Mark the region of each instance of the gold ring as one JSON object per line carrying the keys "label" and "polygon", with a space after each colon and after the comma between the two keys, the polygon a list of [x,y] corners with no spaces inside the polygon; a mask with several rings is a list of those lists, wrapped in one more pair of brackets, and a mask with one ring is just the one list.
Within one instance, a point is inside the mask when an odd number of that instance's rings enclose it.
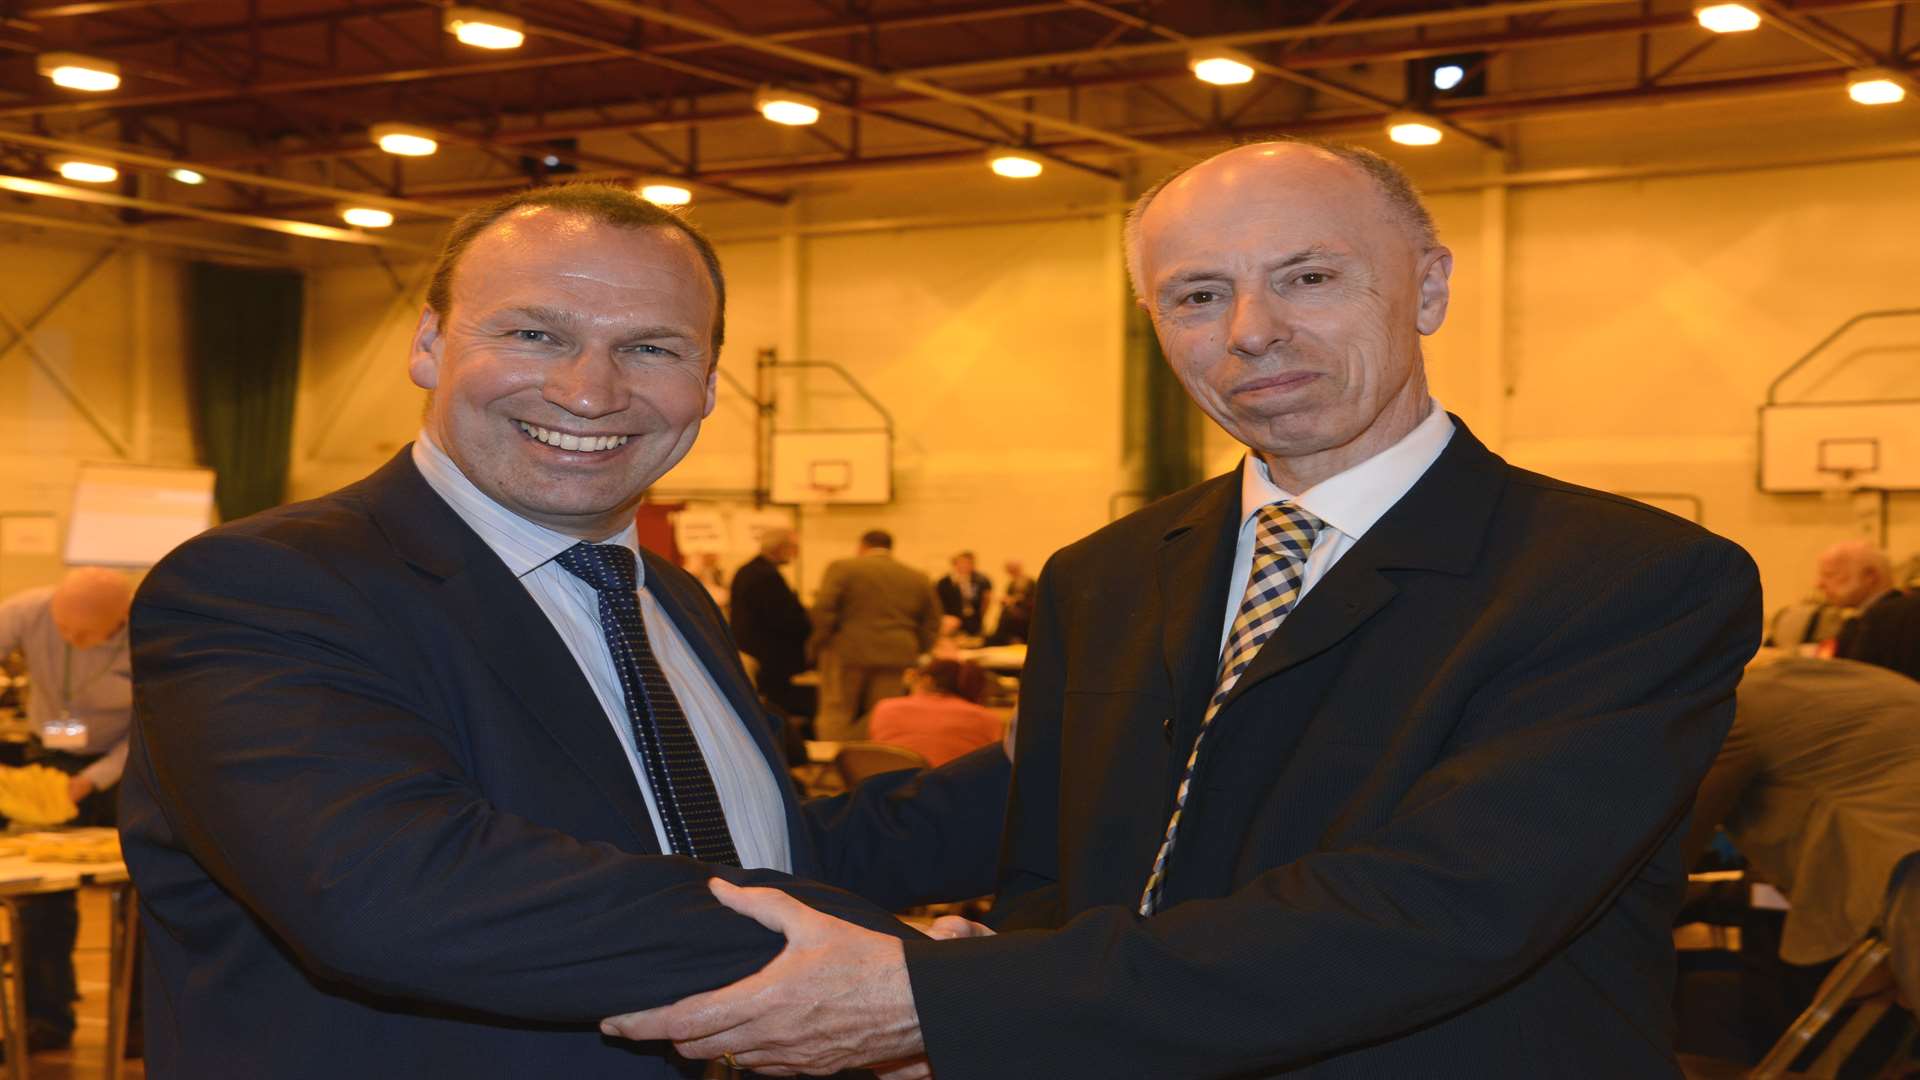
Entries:
{"label": "gold ring", "polygon": [[722,1058],[729,1069],[737,1072],[742,1070],[736,1061],[733,1052],[724,1052]]}

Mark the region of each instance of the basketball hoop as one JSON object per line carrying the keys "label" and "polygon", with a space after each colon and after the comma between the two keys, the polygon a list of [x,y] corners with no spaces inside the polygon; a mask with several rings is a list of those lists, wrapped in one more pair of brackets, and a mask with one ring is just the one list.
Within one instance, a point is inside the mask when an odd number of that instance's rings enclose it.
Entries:
{"label": "basketball hoop", "polygon": [[823,502],[832,500],[835,496],[851,487],[853,480],[853,465],[849,460],[817,460],[809,462],[806,486],[816,499]]}

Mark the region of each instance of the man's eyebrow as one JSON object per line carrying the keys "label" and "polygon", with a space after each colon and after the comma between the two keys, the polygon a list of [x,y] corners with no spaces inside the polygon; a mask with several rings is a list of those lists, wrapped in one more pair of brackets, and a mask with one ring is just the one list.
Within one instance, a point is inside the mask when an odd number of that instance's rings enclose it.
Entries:
{"label": "man's eyebrow", "polygon": [[[505,316],[519,316],[541,324],[568,327],[576,326],[583,321],[576,313],[540,305],[523,305],[503,310],[501,314]],[[686,328],[667,324],[652,324],[620,329],[619,337],[629,340],[643,340],[665,338],[691,338],[698,335]]]}
{"label": "man's eyebrow", "polygon": [[554,325],[572,325],[580,320],[572,313],[540,305],[524,305],[504,310],[501,314],[511,316],[516,315],[525,317],[534,321]]}
{"label": "man's eyebrow", "polygon": [[[1265,264],[1264,269],[1269,272],[1287,268],[1301,263],[1319,259],[1337,259],[1342,257],[1342,253],[1322,245],[1311,245],[1274,262]],[[1166,279],[1163,289],[1200,281],[1220,280],[1231,276],[1227,270],[1220,268],[1207,268],[1203,267],[1178,272]]]}

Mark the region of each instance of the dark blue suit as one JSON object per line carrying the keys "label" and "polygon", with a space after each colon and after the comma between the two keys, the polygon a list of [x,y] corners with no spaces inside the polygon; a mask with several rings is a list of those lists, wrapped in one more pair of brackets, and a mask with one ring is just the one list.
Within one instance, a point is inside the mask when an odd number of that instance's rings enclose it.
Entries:
{"label": "dark blue suit", "polygon": [[[989,891],[1006,785],[1005,761],[985,752],[924,776],[889,774],[848,797],[800,805],[784,782],[795,874],[722,870],[659,852],[649,814],[609,721],[563,642],[520,583],[421,478],[405,451],[373,476],[324,498],[263,513],[209,532],[170,555],[142,585],[132,618],[137,730],[121,797],[122,830],[148,937],[148,1074],[158,1077],[678,1077],[692,1069],[659,1046],[633,1047],[598,1035],[598,1017],[667,1002],[750,974],[777,953],[782,939],[716,904],[703,882],[717,872],[739,883],[775,884],[825,911],[906,936],[884,910]],[[785,765],[711,600],[687,574],[648,557],[648,585],[755,735],[777,776]]]}

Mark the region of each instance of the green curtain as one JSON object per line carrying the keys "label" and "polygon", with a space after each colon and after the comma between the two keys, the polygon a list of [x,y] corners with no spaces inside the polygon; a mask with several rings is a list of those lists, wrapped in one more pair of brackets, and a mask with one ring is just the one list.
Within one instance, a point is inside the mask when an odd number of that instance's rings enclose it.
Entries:
{"label": "green curtain", "polygon": [[197,262],[190,267],[187,307],[192,406],[203,462],[216,471],[216,501],[222,520],[231,520],[277,505],[286,497],[303,315],[304,277],[296,271],[250,269]]}
{"label": "green curtain", "polygon": [[1203,425],[1208,422],[1171,371],[1146,313],[1128,295],[1126,323],[1126,443],[1130,456],[1140,463],[1140,490],[1147,500],[1155,499],[1182,489],[1204,479],[1202,452]]}

